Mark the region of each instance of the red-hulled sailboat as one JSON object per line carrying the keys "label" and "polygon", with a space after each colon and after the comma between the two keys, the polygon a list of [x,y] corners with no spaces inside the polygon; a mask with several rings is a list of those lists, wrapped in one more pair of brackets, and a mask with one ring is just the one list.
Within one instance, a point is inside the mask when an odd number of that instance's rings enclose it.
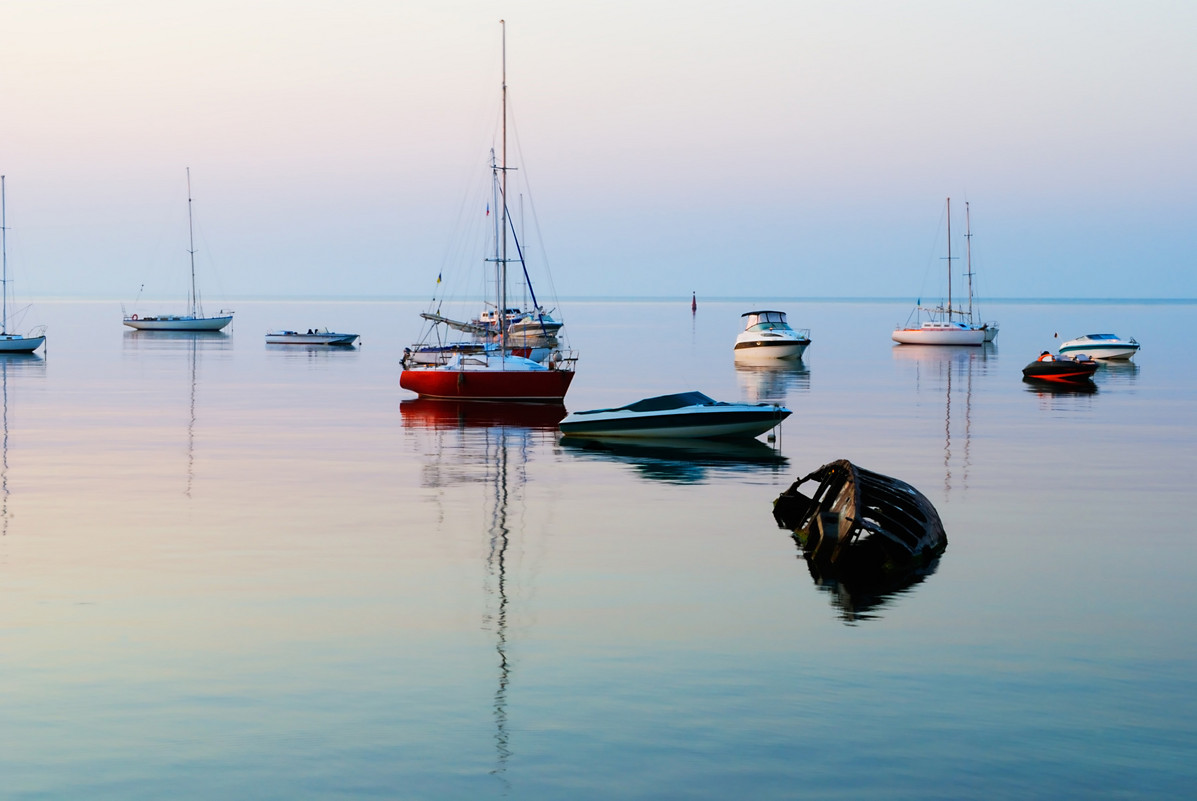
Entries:
{"label": "red-hulled sailboat", "polygon": [[[463,400],[492,400],[561,403],[573,378],[576,355],[555,349],[543,363],[513,354],[508,345],[507,314],[496,314],[499,330],[495,340],[472,352],[462,349],[439,363],[423,363],[408,355],[404,356],[400,385],[424,398]],[[502,149],[499,159],[491,152],[494,219],[494,255],[487,261],[493,261],[496,268],[496,309],[507,309],[507,266],[509,262],[523,263],[523,253],[510,218],[507,200],[507,115],[505,43],[505,22],[503,29],[502,109]],[[424,318],[461,328],[466,325],[425,313]],[[508,259],[508,237],[515,246],[515,258]]]}

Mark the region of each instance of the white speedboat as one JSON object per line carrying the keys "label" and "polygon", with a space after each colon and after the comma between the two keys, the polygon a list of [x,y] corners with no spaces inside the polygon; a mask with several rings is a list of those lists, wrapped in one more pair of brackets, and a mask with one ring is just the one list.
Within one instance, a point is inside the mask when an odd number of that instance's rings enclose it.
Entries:
{"label": "white speedboat", "polygon": [[272,344],[352,346],[359,336],[354,334],[330,332],[326,329],[309,329],[305,332],[286,330],[271,331],[266,334],[266,344]]}
{"label": "white speedboat", "polygon": [[772,310],[749,311],[741,316],[745,319],[745,329],[737,336],[734,347],[734,352],[736,360],[771,359],[801,359],[805,350],[810,344],[809,329],[794,330],[788,323],[784,312]]}
{"label": "white speedboat", "polygon": [[1123,339],[1114,334],[1104,333],[1102,334],[1089,334],[1064,342],[1060,347],[1058,352],[1062,355],[1071,355],[1084,354],[1094,359],[1119,360],[1128,360],[1132,358],[1141,346],[1134,338]]}
{"label": "white speedboat", "polygon": [[647,398],[619,408],[590,410],[570,413],[559,425],[563,435],[587,437],[680,438],[751,438],[770,430],[791,414],[791,410],[776,404],[750,404],[718,402],[699,392],[687,392]]}

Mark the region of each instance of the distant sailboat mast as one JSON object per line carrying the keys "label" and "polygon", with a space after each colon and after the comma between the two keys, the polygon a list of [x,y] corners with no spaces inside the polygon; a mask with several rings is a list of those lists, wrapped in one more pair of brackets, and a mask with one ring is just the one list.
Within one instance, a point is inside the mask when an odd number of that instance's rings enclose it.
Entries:
{"label": "distant sailboat mast", "polygon": [[950,205],[950,196],[946,203],[947,213],[947,257],[948,291],[947,318],[949,322],[952,320],[952,266],[950,220],[951,220]]}
{"label": "distant sailboat mast", "polygon": [[190,168],[186,167],[188,198],[189,244],[188,250],[190,257],[191,279],[191,285],[189,299],[189,313],[191,317],[196,318],[202,317],[199,305],[196,282],[194,255],[195,255],[192,212],[192,196],[190,182]]}
{"label": "distant sailboat mast", "polygon": [[3,304],[2,321],[0,321],[0,333],[7,334],[7,311],[8,301],[7,256],[6,239],[7,235],[5,190],[4,186],[6,178],[0,174],[0,251],[2,251],[3,269],[0,285],[3,292]]}
{"label": "distant sailboat mast", "polygon": [[971,266],[971,224],[969,202],[966,200],[966,274],[968,278],[968,295],[969,299],[968,312],[968,318],[971,324],[973,320],[973,272]]}
{"label": "distant sailboat mast", "polygon": [[500,354],[506,356],[507,302],[506,294],[507,286],[507,154],[507,101],[505,20],[500,20],[502,35],[502,84],[501,88],[502,106],[501,180],[500,227],[501,231],[499,267],[498,318]]}

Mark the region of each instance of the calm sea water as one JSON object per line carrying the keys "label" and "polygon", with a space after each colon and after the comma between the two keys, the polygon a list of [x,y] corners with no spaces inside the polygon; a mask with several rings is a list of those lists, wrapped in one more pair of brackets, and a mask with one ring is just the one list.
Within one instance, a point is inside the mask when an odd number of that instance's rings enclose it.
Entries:
{"label": "calm sea water", "polygon": [[[1197,374],[1187,353],[1193,305],[1044,303],[989,306],[1003,327],[995,348],[894,349],[888,335],[909,309],[890,303],[787,303],[794,324],[811,327],[813,343],[801,365],[773,370],[734,367],[730,347],[746,304],[702,302],[693,317],[686,297],[675,303],[570,303],[562,310],[581,360],[568,407],[614,406],[652,394],[695,389],[721,399],[781,400],[794,410],[770,449],[588,450],[561,443],[548,413],[474,413],[414,402],[398,386],[398,355],[415,334],[418,303],[239,303],[232,333],[196,337],[125,332],[116,303],[38,303],[32,314],[50,327],[47,355],[0,360],[4,426],[0,489],[0,796],[7,798],[157,799],[162,798],[646,799],[1190,797],[1197,777],[1197,548],[1192,529],[1197,513]],[[938,506],[950,544],[931,576],[892,594],[856,596],[815,584],[792,539],[771,517],[772,500],[796,478],[837,457],[910,481]],[[1101,368],[1091,393],[1049,393],[1021,383],[1020,368],[1056,340],[1101,330],[1137,337],[1144,347],[1133,364]],[[362,333],[361,348],[334,352],[264,345],[265,329],[316,325]]]}

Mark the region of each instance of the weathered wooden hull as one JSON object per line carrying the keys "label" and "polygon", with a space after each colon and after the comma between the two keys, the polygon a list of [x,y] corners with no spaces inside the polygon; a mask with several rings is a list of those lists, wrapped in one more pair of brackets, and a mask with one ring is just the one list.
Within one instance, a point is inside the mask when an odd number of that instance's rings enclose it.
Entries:
{"label": "weathered wooden hull", "polygon": [[[832,595],[832,603],[847,622],[876,616],[873,610],[933,573],[948,543],[941,521],[931,502],[908,483],[862,469],[843,459],[826,465],[794,483],[774,503],[774,516],[780,527],[789,529],[802,553],[815,584]],[[818,482],[810,497],[799,492],[799,486],[808,481]]]}
{"label": "weathered wooden hull", "polygon": [[[846,460],[839,460],[825,465],[797,481],[775,501],[774,516],[781,526],[807,538],[815,558],[831,563],[847,558],[855,550],[874,540],[882,552],[892,557],[909,558],[940,552],[946,547],[946,535],[937,511],[927,498],[910,485],[897,479],[860,468]],[[815,492],[808,496],[799,491],[800,485],[811,481],[818,482]]]}

